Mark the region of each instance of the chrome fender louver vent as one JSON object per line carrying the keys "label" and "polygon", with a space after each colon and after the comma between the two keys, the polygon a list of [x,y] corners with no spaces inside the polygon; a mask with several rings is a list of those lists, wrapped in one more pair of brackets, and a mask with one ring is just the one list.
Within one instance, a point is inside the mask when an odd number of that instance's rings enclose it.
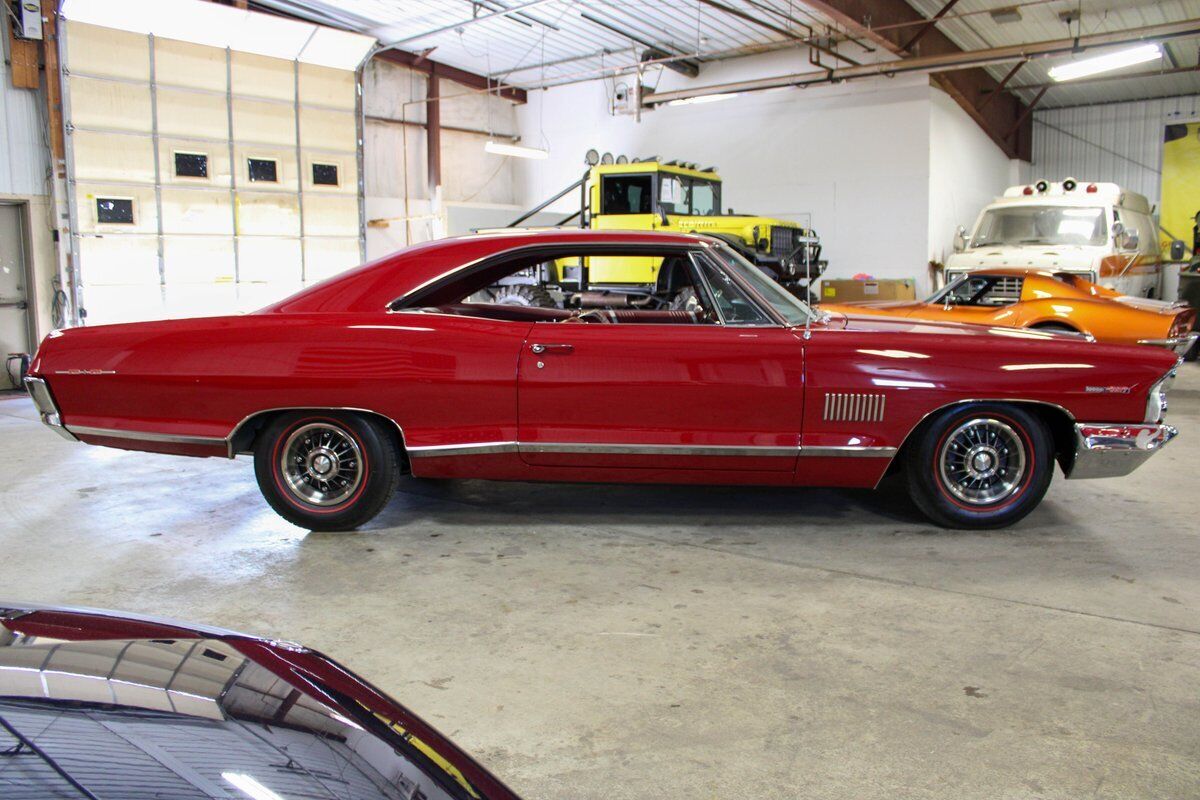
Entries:
{"label": "chrome fender louver vent", "polygon": [[882,394],[858,393],[826,393],[824,404],[824,421],[833,421],[882,422],[885,412],[886,396]]}

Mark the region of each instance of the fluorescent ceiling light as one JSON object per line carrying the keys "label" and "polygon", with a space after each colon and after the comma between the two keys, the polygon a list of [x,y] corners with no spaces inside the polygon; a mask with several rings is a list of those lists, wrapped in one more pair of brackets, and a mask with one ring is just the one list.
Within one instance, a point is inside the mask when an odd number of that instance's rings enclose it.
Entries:
{"label": "fluorescent ceiling light", "polygon": [[671,106],[677,106],[715,102],[730,99],[738,96],[738,93],[715,93],[717,94],[702,95],[675,100],[667,102],[666,105]]}
{"label": "fluorescent ceiling light", "polygon": [[1161,51],[1158,44],[1146,44],[1093,57],[1072,62],[1054,67],[1049,70],[1050,77],[1056,81],[1065,81],[1084,77],[1154,60],[1161,57]]}
{"label": "fluorescent ceiling light", "polygon": [[529,147],[513,144],[502,143],[490,140],[485,145],[486,152],[498,155],[540,160],[548,158],[548,151],[543,149]]}
{"label": "fluorescent ceiling light", "polygon": [[372,37],[276,16],[248,11],[199,0],[64,0],[61,13],[70,22],[78,22],[209,46],[340,69],[355,70],[376,42]]}
{"label": "fluorescent ceiling light", "polygon": [[226,771],[220,774],[223,779],[237,788],[254,800],[284,800],[281,796],[252,777],[243,773]]}

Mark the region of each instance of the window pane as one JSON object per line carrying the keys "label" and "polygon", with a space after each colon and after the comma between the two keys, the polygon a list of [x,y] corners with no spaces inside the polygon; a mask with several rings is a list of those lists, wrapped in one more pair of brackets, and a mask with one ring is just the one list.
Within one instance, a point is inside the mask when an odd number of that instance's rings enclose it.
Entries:
{"label": "window pane", "polygon": [[278,182],[277,162],[272,159],[262,159],[248,158],[249,178],[251,182]]}
{"label": "window pane", "polygon": [[742,290],[727,272],[708,260],[697,259],[698,265],[711,291],[713,301],[725,324],[736,325],[769,325],[774,323],[758,307],[756,303]]}
{"label": "window pane", "polygon": [[663,174],[660,179],[659,202],[660,209],[669,214],[689,214],[688,203],[683,180],[676,176]]}
{"label": "window pane", "polygon": [[986,212],[969,246],[976,247],[1004,245],[1009,246],[1080,245],[1093,246],[1106,244],[1107,227],[1103,209],[1098,207],[1046,206],[1014,206],[1007,208],[992,209]]}
{"label": "window pane", "polygon": [[175,176],[204,178],[208,178],[208,156],[202,153],[180,152],[174,152]]}
{"label": "window pane", "polygon": [[652,213],[652,175],[615,175],[602,178],[601,214],[633,214]]}
{"label": "window pane", "polygon": [[714,215],[719,214],[719,196],[714,182],[695,180],[690,183],[691,194],[690,201],[691,215]]}
{"label": "window pane", "polygon": [[312,168],[314,185],[339,186],[338,170],[338,166],[334,164],[318,163],[313,163]]}
{"label": "window pane", "polygon": [[810,319],[816,319],[817,315],[805,304],[764,273],[726,245],[719,245],[710,250],[732,271],[748,282],[766,302],[791,325],[801,325]]}
{"label": "window pane", "polygon": [[97,214],[97,220],[101,223],[130,224],[134,223],[133,212],[133,199],[111,198],[96,198]]}

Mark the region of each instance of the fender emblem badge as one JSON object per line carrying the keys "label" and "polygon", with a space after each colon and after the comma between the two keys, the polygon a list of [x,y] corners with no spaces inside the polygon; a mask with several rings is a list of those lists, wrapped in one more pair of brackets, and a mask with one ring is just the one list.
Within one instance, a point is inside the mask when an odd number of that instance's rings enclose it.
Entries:
{"label": "fender emblem badge", "polygon": [[1122,386],[1085,386],[1084,390],[1086,393],[1099,394],[1128,394],[1132,391],[1130,387]]}

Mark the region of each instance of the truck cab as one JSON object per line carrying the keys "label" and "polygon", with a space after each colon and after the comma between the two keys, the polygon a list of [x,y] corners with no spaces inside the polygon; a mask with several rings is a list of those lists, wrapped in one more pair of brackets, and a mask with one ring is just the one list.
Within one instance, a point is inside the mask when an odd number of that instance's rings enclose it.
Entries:
{"label": "truck cab", "polygon": [[[706,234],[725,240],[741,254],[794,292],[801,293],[820,276],[828,263],[821,259],[821,242],[815,232],[791,221],[722,211],[722,180],[713,168],[700,169],[698,165],[673,161],[662,163],[657,158],[623,163],[600,163],[590,166],[586,180],[588,228],[614,230],[654,230]],[[590,266],[592,282],[621,284],[654,281],[648,265],[621,258],[593,259]]]}
{"label": "truck cab", "polygon": [[1129,296],[1156,297],[1159,291],[1162,262],[1157,226],[1151,215],[1151,207],[1146,197],[1111,183],[1085,183],[1068,178],[1058,183],[1040,180],[1033,184],[1009,187],[999,199],[984,208],[969,233],[960,228],[954,250],[945,267],[946,283],[974,270],[1004,267],[1020,267],[1078,274],[1088,280]]}

